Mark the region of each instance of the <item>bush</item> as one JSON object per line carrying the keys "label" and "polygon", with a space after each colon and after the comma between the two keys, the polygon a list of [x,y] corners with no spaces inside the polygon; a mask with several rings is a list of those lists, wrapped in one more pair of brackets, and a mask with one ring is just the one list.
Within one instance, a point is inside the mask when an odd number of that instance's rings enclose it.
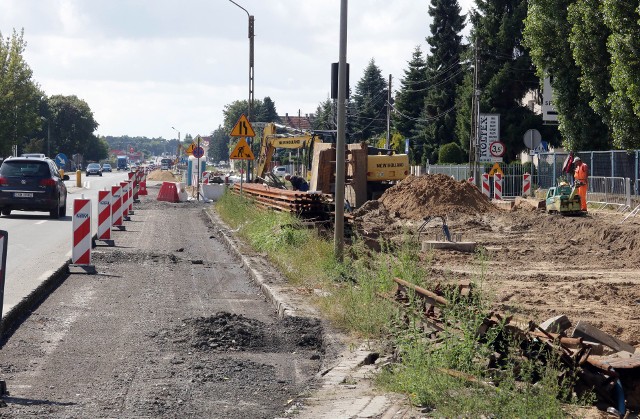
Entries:
{"label": "bush", "polygon": [[450,163],[455,164],[459,164],[464,162],[464,153],[460,146],[457,143],[453,142],[444,145],[440,147],[438,157],[438,163],[441,164]]}

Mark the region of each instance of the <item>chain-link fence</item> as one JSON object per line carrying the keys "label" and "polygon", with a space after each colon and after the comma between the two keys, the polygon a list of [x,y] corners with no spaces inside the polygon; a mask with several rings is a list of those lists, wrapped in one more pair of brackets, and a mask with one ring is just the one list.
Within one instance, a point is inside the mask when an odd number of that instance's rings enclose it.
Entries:
{"label": "chain-link fence", "polygon": [[[616,206],[623,210],[637,205],[640,201],[640,150],[626,151],[591,151],[577,152],[576,156],[589,166],[589,178],[588,201],[593,204],[610,205]],[[523,173],[531,173],[531,190],[539,189],[547,189],[557,185],[559,179],[563,178],[562,166],[568,154],[564,152],[548,152],[537,154],[534,158],[533,163],[520,164],[514,163],[507,165],[500,162],[500,167],[504,174],[503,179],[503,197],[522,196]],[[465,180],[472,176],[467,163],[462,165],[440,165],[412,166],[412,175],[443,173],[458,180]],[[489,173],[494,164],[486,164],[480,167],[480,173]],[[492,189],[494,182],[490,182]]]}

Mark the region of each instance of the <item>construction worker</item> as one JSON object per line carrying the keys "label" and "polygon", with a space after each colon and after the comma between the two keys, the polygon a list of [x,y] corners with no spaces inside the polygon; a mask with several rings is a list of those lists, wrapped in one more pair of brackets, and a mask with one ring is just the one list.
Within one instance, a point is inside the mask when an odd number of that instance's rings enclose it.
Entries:
{"label": "construction worker", "polygon": [[574,176],[575,181],[580,183],[578,186],[578,195],[580,196],[581,206],[581,210],[587,212],[587,202],[588,174],[589,176],[587,164],[583,163],[579,157],[574,157],[574,163],[575,167]]}
{"label": "construction worker", "polygon": [[294,177],[288,174],[285,176],[285,180],[289,181],[291,184],[294,190],[304,191],[308,191],[309,189],[309,185],[305,179],[299,176],[294,175]]}

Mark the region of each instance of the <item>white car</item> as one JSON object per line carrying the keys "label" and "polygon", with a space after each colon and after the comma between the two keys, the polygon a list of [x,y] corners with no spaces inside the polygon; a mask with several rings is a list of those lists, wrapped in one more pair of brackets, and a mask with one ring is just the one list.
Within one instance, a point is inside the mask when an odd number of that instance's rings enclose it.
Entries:
{"label": "white car", "polygon": [[274,175],[279,177],[283,177],[285,176],[287,172],[287,168],[284,166],[276,166],[272,171]]}

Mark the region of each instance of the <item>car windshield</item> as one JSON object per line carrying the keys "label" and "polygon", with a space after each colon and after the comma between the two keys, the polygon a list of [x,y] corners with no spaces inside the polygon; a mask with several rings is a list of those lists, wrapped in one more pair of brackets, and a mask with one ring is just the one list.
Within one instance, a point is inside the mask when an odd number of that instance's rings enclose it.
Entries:
{"label": "car windshield", "polygon": [[5,161],[0,170],[0,175],[10,177],[8,176],[28,177],[26,176],[41,177],[45,177],[50,175],[49,167],[45,162],[23,161]]}
{"label": "car windshield", "polygon": [[100,168],[99,164],[96,163],[92,163],[87,166],[88,169],[100,169]]}
{"label": "car windshield", "polygon": [[110,164],[104,164],[103,167],[111,167]]}

